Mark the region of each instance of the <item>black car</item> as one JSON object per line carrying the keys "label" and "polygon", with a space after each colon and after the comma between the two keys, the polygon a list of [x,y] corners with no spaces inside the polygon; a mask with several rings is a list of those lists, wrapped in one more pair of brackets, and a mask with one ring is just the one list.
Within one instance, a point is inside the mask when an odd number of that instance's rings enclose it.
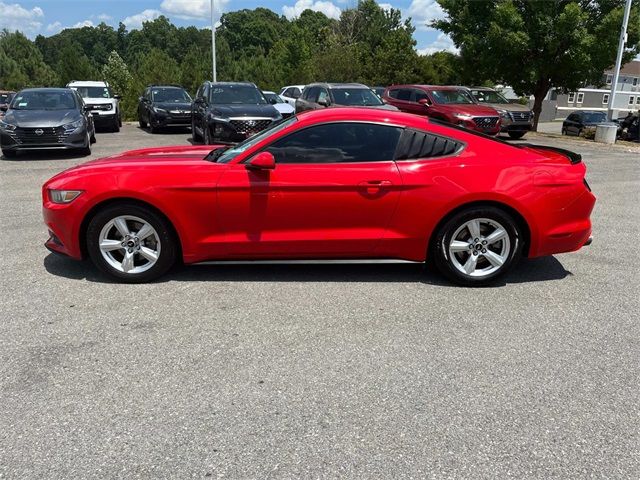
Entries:
{"label": "black car", "polygon": [[267,101],[262,93],[255,84],[243,82],[205,82],[198,90],[192,106],[192,133],[194,141],[202,140],[205,144],[222,143],[233,143],[241,141],[263,130],[274,122],[282,119],[282,115]]}
{"label": "black car", "polygon": [[7,110],[9,105],[15,94],[15,92],[11,91],[0,91],[0,117],[2,117]]}
{"label": "black car", "polygon": [[192,99],[185,89],[179,86],[171,85],[150,85],[145,90],[143,94],[139,99],[138,110],[138,118],[140,127],[145,128],[149,125],[149,132],[154,133],[163,127],[180,126],[188,127],[191,123],[191,107]]}
{"label": "black car", "polygon": [[88,156],[91,152],[91,143],[95,141],[95,128],[92,117],[79,94],[74,90],[66,88],[37,88],[22,90],[15,95],[5,115],[0,121],[0,141],[3,154],[7,158],[14,158],[20,150],[74,149]]}
{"label": "black car", "polygon": [[377,108],[397,111],[398,109],[394,106],[385,104],[382,100],[372,89],[365,85],[356,83],[314,83],[306,86],[301,96],[296,100],[295,105],[296,113],[330,107],[364,107]]}
{"label": "black car", "polygon": [[582,135],[586,132],[595,130],[597,125],[618,125],[613,122],[608,121],[607,113],[603,111],[594,111],[585,110],[581,111],[576,111],[570,114],[563,122],[561,131],[563,135],[574,135],[578,136]]}

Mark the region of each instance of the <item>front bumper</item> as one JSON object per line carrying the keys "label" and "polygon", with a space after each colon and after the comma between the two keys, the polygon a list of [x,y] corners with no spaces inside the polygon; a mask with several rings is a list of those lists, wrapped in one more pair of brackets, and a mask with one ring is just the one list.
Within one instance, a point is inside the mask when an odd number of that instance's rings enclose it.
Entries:
{"label": "front bumper", "polygon": [[95,125],[98,126],[112,125],[117,119],[117,113],[115,112],[104,113],[104,112],[99,113],[97,112],[92,112],[92,117]]}
{"label": "front bumper", "polygon": [[191,126],[191,112],[182,113],[180,110],[175,112],[171,111],[167,113],[153,113],[150,119],[150,123],[155,127],[185,126]]}
{"label": "front bumper", "polygon": [[227,121],[210,121],[209,126],[213,135],[214,140],[224,142],[228,142],[233,143],[242,141],[260,132],[272,124],[276,120],[268,118],[232,118]]}
{"label": "front bumper", "polygon": [[11,132],[4,131],[0,132],[0,143],[3,150],[13,151],[22,150],[72,149],[74,149],[86,147],[87,132],[84,127],[69,132],[60,127],[47,127],[45,128],[19,128]]}

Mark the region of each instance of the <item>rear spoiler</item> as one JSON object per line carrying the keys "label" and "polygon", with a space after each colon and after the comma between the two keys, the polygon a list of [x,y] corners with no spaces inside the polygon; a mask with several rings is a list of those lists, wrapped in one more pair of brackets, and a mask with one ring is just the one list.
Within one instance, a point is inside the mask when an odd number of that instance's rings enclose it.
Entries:
{"label": "rear spoiler", "polygon": [[564,149],[555,147],[539,145],[520,143],[515,146],[529,148],[536,150],[546,150],[555,152],[561,154],[565,156],[570,160],[572,164],[576,164],[582,162],[582,157],[580,154]]}

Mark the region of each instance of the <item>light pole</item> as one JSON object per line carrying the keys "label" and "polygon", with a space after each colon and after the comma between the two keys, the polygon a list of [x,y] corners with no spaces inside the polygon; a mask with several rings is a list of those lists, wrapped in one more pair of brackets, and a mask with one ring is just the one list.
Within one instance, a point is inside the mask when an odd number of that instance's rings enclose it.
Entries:
{"label": "light pole", "polygon": [[216,61],[216,52],[215,33],[216,27],[215,27],[214,4],[215,0],[211,0],[211,17],[212,39],[212,76],[213,82],[217,82]]}
{"label": "light pole", "polygon": [[621,67],[623,53],[627,38],[627,29],[632,0],[626,0],[626,2],[623,20],[618,47],[617,58],[612,81],[611,90],[609,101],[609,110],[608,114],[609,120],[613,120],[614,106],[615,96],[617,84]]}

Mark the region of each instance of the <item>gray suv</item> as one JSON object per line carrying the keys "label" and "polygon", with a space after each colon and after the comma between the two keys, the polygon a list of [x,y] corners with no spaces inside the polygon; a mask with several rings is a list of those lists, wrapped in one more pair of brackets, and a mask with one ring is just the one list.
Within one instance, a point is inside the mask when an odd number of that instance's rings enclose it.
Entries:
{"label": "gray suv", "polygon": [[533,113],[528,106],[515,103],[510,103],[505,97],[495,90],[487,87],[471,87],[468,90],[475,101],[480,104],[489,106],[493,108],[500,114],[501,122],[501,131],[507,133],[511,138],[516,139],[522,138],[533,126]]}

